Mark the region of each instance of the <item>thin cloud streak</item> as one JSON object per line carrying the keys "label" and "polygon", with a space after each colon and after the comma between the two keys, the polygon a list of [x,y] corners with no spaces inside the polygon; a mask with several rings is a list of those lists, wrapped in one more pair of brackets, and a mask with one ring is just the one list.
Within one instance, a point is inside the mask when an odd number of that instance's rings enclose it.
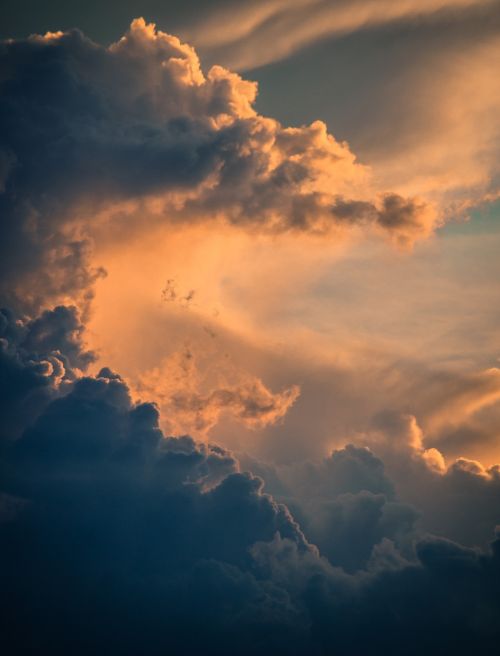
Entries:
{"label": "thin cloud streak", "polygon": [[287,0],[271,2],[257,2],[247,6],[225,7],[212,15],[208,14],[198,25],[188,27],[184,30],[188,38],[201,47],[215,50],[219,58],[223,55],[234,70],[249,70],[288,57],[300,49],[322,39],[348,34],[362,29],[449,12],[453,13],[494,3],[498,0],[363,0],[332,2],[328,0]]}

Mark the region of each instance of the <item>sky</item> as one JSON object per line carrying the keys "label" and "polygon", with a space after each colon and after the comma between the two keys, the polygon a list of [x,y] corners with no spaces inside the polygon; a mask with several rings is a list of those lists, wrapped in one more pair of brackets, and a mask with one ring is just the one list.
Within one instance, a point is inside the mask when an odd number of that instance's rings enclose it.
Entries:
{"label": "sky", "polygon": [[8,654],[355,654],[489,654],[499,640],[500,587],[500,88],[500,3],[496,0],[234,0],[203,2],[44,2],[4,0],[0,8],[0,554],[2,629]]}

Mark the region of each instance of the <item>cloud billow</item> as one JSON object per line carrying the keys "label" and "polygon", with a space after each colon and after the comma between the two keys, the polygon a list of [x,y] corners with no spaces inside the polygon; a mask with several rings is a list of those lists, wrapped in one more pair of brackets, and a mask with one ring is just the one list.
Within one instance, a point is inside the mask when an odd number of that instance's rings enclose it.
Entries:
{"label": "cloud billow", "polygon": [[469,549],[447,539],[419,535],[414,529],[415,510],[396,501],[381,461],[366,449],[352,446],[338,451],[322,464],[289,473],[283,484],[295,488],[297,511],[305,516],[300,526],[287,507],[263,491],[261,478],[241,471],[239,462],[228,450],[184,437],[164,437],[158,426],[158,411],[152,403],[133,403],[123,379],[106,368],[95,377],[80,377],[48,398],[18,439],[3,441],[1,463],[2,471],[1,520],[2,634],[13,654],[45,651],[80,654],[103,649],[112,653],[182,654],[203,651],[208,654],[253,653],[301,654],[396,653],[440,653],[444,651],[486,653],[498,638],[500,551],[496,541],[491,552]]}
{"label": "cloud billow", "polygon": [[26,426],[30,424],[49,401],[66,387],[95,359],[95,355],[85,347],[83,336],[83,325],[75,307],[58,306],[51,310],[47,310],[32,320],[19,318],[8,309],[0,309],[0,408],[2,416],[0,435],[6,439],[18,438]]}
{"label": "cloud billow", "polygon": [[[60,300],[77,293],[88,294],[93,282],[104,272],[91,262],[91,248],[104,213],[121,222],[122,231],[152,213],[158,221],[205,221],[214,218],[249,229],[267,232],[305,231],[321,235],[340,232],[354,225],[375,228],[405,247],[431,233],[438,218],[430,205],[373,188],[367,168],[357,163],[347,144],[337,142],[320,120],[300,128],[284,128],[278,121],[255,113],[256,85],[217,65],[204,74],[194,49],[137,18],[124,38],[104,49],[76,31],[35,36],[23,41],[5,40],[0,47],[0,57],[5,74],[1,82],[2,104],[0,111],[0,210],[3,216],[1,261],[2,293],[26,307],[38,307],[49,294]],[[125,212],[112,209],[125,202],[137,204]]]}
{"label": "cloud billow", "polygon": [[[334,236],[354,226],[382,232],[403,247],[432,232],[437,217],[425,202],[371,189],[366,169],[357,164],[347,145],[336,141],[321,122],[290,129],[254,112],[255,85],[218,66],[203,74],[194,49],[138,19],[120,41],[104,49],[75,31],[2,43],[0,205],[3,218],[0,299],[15,308],[0,312],[0,380],[2,420],[0,435],[0,573],[1,635],[7,654],[51,653],[188,654],[397,654],[490,653],[498,642],[500,551],[498,538],[484,549],[458,544],[449,525],[438,538],[419,524],[421,507],[402,496],[388,472],[401,470],[433,491],[451,490],[439,512],[460,511],[460,488],[466,478],[490,505],[497,486],[478,485],[486,476],[463,461],[443,473],[436,450],[425,449],[413,423],[389,467],[369,449],[351,445],[335,451],[322,462],[281,468],[240,458],[221,446],[161,432],[157,405],[133,399],[124,380],[108,368],[86,374],[95,357],[85,344],[83,323],[95,280],[104,273],[93,262],[92,248],[107,221],[123,230],[147,229],[149,221],[218,221],[265,233],[292,231]],[[299,395],[296,387],[274,395],[254,378],[211,393],[166,387],[167,410],[176,404],[206,427],[225,409],[251,426],[265,425],[281,418]],[[388,441],[407,424],[387,421],[379,427]]]}

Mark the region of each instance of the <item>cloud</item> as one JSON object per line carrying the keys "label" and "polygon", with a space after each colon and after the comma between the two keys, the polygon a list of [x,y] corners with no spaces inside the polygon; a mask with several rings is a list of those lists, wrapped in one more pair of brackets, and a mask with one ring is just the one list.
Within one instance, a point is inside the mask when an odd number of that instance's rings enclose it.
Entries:
{"label": "cloud", "polygon": [[[289,42],[294,46],[273,64],[253,69],[262,89],[261,106],[286,121],[308,121],[319,116],[335,129],[335,134],[348,142],[361,161],[370,163],[379,187],[389,187],[401,195],[419,195],[435,201],[448,220],[468,217],[472,208],[498,200],[499,186],[498,154],[499,132],[497,118],[500,104],[494,74],[499,65],[499,0],[489,2],[441,3],[375,2],[361,0],[354,2],[316,2],[305,5],[288,3],[278,5],[272,18],[256,25],[244,39],[218,46],[215,41],[201,48],[204,60],[233,63],[246,59],[249,66],[267,59],[273,61],[280,46]],[[293,45],[294,34],[313,24],[317,24],[318,34],[311,30],[311,40]],[[251,14],[255,5],[233,4],[222,9],[227,17],[236,17],[240,9]],[[203,43],[202,21],[193,34],[193,43]],[[343,23],[339,15],[353,22],[349,30],[336,32]],[[376,17],[379,21],[356,22],[363,13]],[[393,12],[407,15],[395,21]]]}
{"label": "cloud", "polygon": [[500,369],[493,367],[483,371],[459,375],[437,375],[434,381],[429,381],[429,390],[427,394],[427,399],[430,403],[428,418],[426,422],[426,427],[429,432],[437,431],[444,426],[451,425],[458,425],[474,415],[479,411],[498,402],[500,398]]}
{"label": "cloud", "polygon": [[2,438],[18,437],[22,431],[54,396],[84,371],[95,358],[94,354],[85,348],[83,336],[83,327],[75,307],[58,306],[52,310],[45,311],[39,316],[31,320],[16,317],[12,312],[6,309],[0,310],[0,406],[2,417],[0,432]]}
{"label": "cloud", "polygon": [[[150,617],[156,638],[163,644],[176,625],[167,620],[165,637],[160,636],[153,599],[159,593],[163,608],[161,624],[175,609],[175,597],[180,594],[181,618],[185,621],[194,608],[183,608],[182,595],[199,585],[208,593],[216,585],[225,589],[231,576],[244,580],[250,557],[247,549],[257,540],[269,541],[277,532],[298,544],[300,550],[311,550],[286,508],[262,493],[260,479],[238,472],[237,463],[229,453],[219,447],[195,444],[191,438],[164,438],[158,428],[158,413],[152,404],[133,405],[121,378],[104,369],[97,378],[81,378],[69,393],[51,402],[20,440],[12,444],[2,465],[4,486],[27,505],[21,503],[2,534],[2,578],[6,584],[2,594],[2,607],[15,630],[26,621],[33,630],[19,646],[44,648],[50,639],[58,652],[70,637],[57,618],[66,617],[71,624],[77,619],[73,612],[85,612],[87,602],[81,586],[86,578],[90,595],[97,593],[104,577],[111,577],[110,586],[101,601],[107,614],[117,612],[108,628],[122,615],[118,608],[121,587],[129,600],[134,588],[146,604],[136,625],[145,628]],[[89,638],[92,645],[101,631],[110,644],[127,644],[128,630],[115,640],[95,614]],[[45,610],[38,611],[31,595],[24,612],[18,607],[19,594],[25,595],[28,577],[33,580],[29,587],[44,599]],[[212,563],[222,571],[213,582],[207,577]],[[68,590],[65,579],[72,571],[81,573]],[[246,576],[256,595],[261,585]],[[147,592],[149,580],[153,585],[153,597]],[[224,621],[223,608],[218,608],[219,621]],[[23,536],[31,534],[30,547]],[[8,609],[3,604],[9,598]]]}
{"label": "cloud", "polygon": [[437,448],[426,449],[423,444],[425,435],[418,425],[414,417],[386,411],[374,420],[374,432],[366,440],[384,461],[388,474],[396,484],[398,496],[416,507],[422,513],[421,522],[426,530],[471,546],[483,545],[489,541],[489,527],[500,523],[499,503],[500,499],[500,479],[498,465],[486,467],[479,462],[462,457],[448,463]]}
{"label": "cloud", "polygon": [[[420,565],[399,570],[388,570],[370,580],[366,587],[349,590],[348,584],[330,571],[297,555],[292,545],[277,540],[273,545],[262,545],[259,554],[265,567],[284,584],[303,595],[314,610],[312,614],[312,631],[321,644],[319,653],[327,653],[334,645],[339,653],[346,654],[354,651],[373,653],[397,653],[403,643],[408,653],[417,654],[425,649],[433,653],[445,650],[454,653],[464,653],[474,647],[487,650],[492,644],[487,621],[481,611],[480,598],[484,595],[493,599],[496,595],[496,585],[489,578],[498,565],[497,545],[492,560],[485,560],[478,554],[448,541],[431,539],[420,544],[418,549]],[[470,628],[475,625],[479,630],[474,638]],[[411,646],[405,641],[409,633],[413,636]],[[394,617],[398,617],[398,626],[394,625]]]}
{"label": "cloud", "polygon": [[[186,431],[200,438],[204,438],[219,421],[222,416],[230,417],[251,430],[274,424],[282,419],[300,395],[300,388],[295,385],[281,391],[274,393],[258,378],[238,369],[229,363],[218,363],[198,364],[196,354],[189,348],[185,348],[164,360],[161,365],[141,374],[135,388],[136,395],[156,400],[165,418],[164,424],[167,431],[177,434]],[[201,354],[206,360],[207,353]],[[211,370],[214,365],[215,371]]]}
{"label": "cloud", "polygon": [[[162,305],[160,288],[156,305],[184,318],[176,328],[187,346],[171,359],[147,369],[133,389],[107,366],[87,375],[96,357],[86,346],[82,320],[89,317],[93,286],[102,275],[91,252],[141,231],[156,240],[156,225],[244,227],[247,239],[268,235],[324,237],[365,230],[385,235],[403,249],[430,234],[439,221],[434,209],[420,200],[377,190],[346,144],[335,141],[322,122],[290,129],[254,111],[255,85],[217,66],[204,74],[193,48],[137,19],[122,40],[104,49],[76,31],[2,43],[0,53],[7,74],[2,80],[0,183],[0,209],[5,217],[1,297],[16,308],[0,312],[0,374],[2,425],[0,448],[0,551],[2,636],[21,653],[53,653],[240,654],[488,653],[498,642],[499,539],[488,545],[498,519],[499,469],[462,458],[448,465],[431,440],[494,407],[498,379],[495,371],[444,381],[442,397],[410,396],[426,413],[401,412],[402,397],[425,379],[394,377],[356,409],[357,443],[338,448],[321,460],[297,462],[292,438],[272,444],[274,463],[237,455],[206,437],[217,421],[228,417],[233,432],[272,426],[298,407],[299,387],[279,382],[291,378],[289,369],[267,379],[232,362],[214,368],[207,347],[201,367],[194,364],[186,326],[200,325],[196,303],[203,303],[203,284],[180,287],[168,276]],[[311,383],[309,409],[329,423],[324,407],[352,416],[352,396],[392,372],[372,373],[368,361],[333,380],[331,367],[325,367],[330,406]],[[122,361],[151,338],[147,331],[127,345],[124,326],[145,316],[108,304]],[[316,424],[306,412],[295,432],[304,444],[315,439]],[[258,352],[234,338],[243,360],[271,359],[271,350]],[[183,433],[188,427],[204,435],[202,443]],[[390,410],[368,419],[391,396]],[[153,357],[158,363],[158,343],[149,344]],[[204,333],[205,345],[219,340]],[[169,437],[161,425],[180,433]],[[313,448],[323,451],[322,435]]]}
{"label": "cloud", "polygon": [[289,464],[279,464],[279,454],[275,455],[274,463],[246,454],[239,455],[240,462],[264,480],[266,490],[289,507],[308,537],[331,562],[349,571],[377,567],[378,550],[385,552],[389,540],[391,557],[398,561],[413,562],[415,557],[414,546],[417,537],[428,532],[471,547],[486,547],[491,538],[491,527],[500,524],[500,481],[498,465],[487,467],[480,463],[463,457],[448,461],[437,448],[424,448],[425,435],[413,416],[387,411],[373,418],[371,432],[356,435],[357,442],[334,450],[324,459],[299,459]]}
{"label": "cloud", "polygon": [[203,20],[185,30],[197,46],[214,51],[212,55],[232,62],[232,66],[238,70],[246,70],[257,67],[282,59],[319,40],[331,37],[337,37],[357,31],[397,22],[413,22],[422,18],[453,14],[472,8],[479,8],[493,4],[496,0],[427,0],[423,1],[407,0],[396,3],[388,1],[356,0],[352,2],[341,1],[333,3],[326,0],[294,0],[290,2],[256,2],[249,6],[236,2],[203,16]]}
{"label": "cloud", "polygon": [[380,556],[379,551],[389,548],[392,556],[399,563],[414,560],[413,544],[418,534],[415,524],[419,514],[413,506],[397,500],[393,483],[386,474],[383,462],[367,448],[348,444],[344,448],[333,451],[330,456],[320,461],[298,462],[288,466],[270,465],[245,455],[240,458],[242,463],[263,478],[267,490],[289,507],[310,540],[316,545],[331,564],[351,573],[374,566]]}
{"label": "cloud", "polygon": [[[248,229],[269,233],[292,231],[339,235],[354,224],[377,229],[405,245],[432,232],[438,218],[423,201],[400,199],[372,187],[366,168],[357,163],[347,144],[336,141],[320,120],[299,128],[286,128],[274,119],[261,116],[254,109],[257,85],[217,65],[204,74],[194,49],[137,18],[124,37],[106,49],[90,41],[77,31],[34,36],[24,41],[3,41],[0,56],[8,74],[2,81],[2,189],[0,202],[3,215],[2,294],[35,309],[48,299],[66,302],[73,292],[88,300],[90,286],[104,272],[89,261],[93,240],[102,237],[103,223],[111,223],[113,231],[130,229],[128,223],[143,225],[149,219],[158,222],[219,220]],[[338,212],[342,198],[350,211]]]}
{"label": "cloud", "polygon": [[496,118],[500,104],[500,98],[494,86],[492,72],[500,62],[500,46],[497,2],[490,4],[490,12],[469,21],[467,16],[451,28],[443,40],[443,29],[424,27],[413,36],[411,44],[403,43],[403,37],[398,36],[393,55],[395,59],[405,50],[407,59],[403,65],[396,65],[386,79],[382,72],[379,87],[374,91],[372,120],[380,127],[371,134],[360,125],[359,139],[352,140],[359,152],[369,160],[380,175],[380,182],[389,180],[400,193],[420,194],[437,202],[447,220],[467,215],[471,208],[494,202],[499,196],[498,148],[499,132]]}
{"label": "cloud", "polygon": [[[301,654],[400,649],[417,623],[425,628],[413,641],[413,654],[425,648],[433,655],[460,644],[486,651],[499,636],[495,620],[498,609],[498,542],[491,552],[478,552],[445,539],[415,537],[412,559],[405,559],[397,547],[399,528],[413,525],[413,510],[369,491],[339,493],[333,509],[332,551],[348,571],[333,566],[308,540],[287,507],[263,492],[261,479],[239,471],[239,463],[231,453],[215,445],[197,444],[190,437],[164,438],[158,427],[158,410],[150,403],[133,404],[121,377],[104,368],[97,377],[80,377],[63,395],[50,401],[28,429],[2,453],[2,498],[9,511],[2,514],[1,552],[3,636],[22,651],[51,649],[52,653],[81,653],[98,648],[136,654],[139,646],[149,654],[198,652],[230,654],[241,640],[240,653],[251,654],[271,646],[274,654]],[[392,493],[379,460],[365,449],[350,447],[334,455],[315,472],[309,466],[307,484],[327,495],[332,483],[337,491],[370,487]],[[377,544],[368,561],[361,545],[370,539],[369,525],[373,527]],[[359,530],[361,538],[350,555],[342,550]],[[364,572],[349,574],[363,562]]]}

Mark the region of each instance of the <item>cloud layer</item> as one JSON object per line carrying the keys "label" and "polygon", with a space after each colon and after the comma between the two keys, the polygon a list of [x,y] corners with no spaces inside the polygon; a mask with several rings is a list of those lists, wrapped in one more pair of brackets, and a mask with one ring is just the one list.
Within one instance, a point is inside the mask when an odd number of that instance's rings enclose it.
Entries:
{"label": "cloud layer", "polygon": [[[3,636],[20,654],[50,649],[51,653],[87,653],[98,648],[123,653],[183,653],[202,650],[210,654],[271,652],[300,654],[401,652],[438,654],[445,651],[487,653],[498,638],[498,580],[500,569],[498,542],[485,554],[442,538],[417,536],[414,525],[418,514],[410,506],[397,502],[381,461],[365,449],[349,447],[333,454],[319,469],[305,468],[296,487],[301,498],[309,500],[303,508],[305,535],[286,506],[263,493],[261,479],[241,471],[237,459],[221,447],[197,444],[190,438],[164,438],[158,427],[158,412],[152,404],[132,404],[124,382],[107,369],[94,378],[79,378],[64,395],[49,401],[22,437],[2,448],[1,546]],[[310,543],[308,535],[316,537],[321,551]],[[309,520],[307,515],[312,503],[317,505]]]}

